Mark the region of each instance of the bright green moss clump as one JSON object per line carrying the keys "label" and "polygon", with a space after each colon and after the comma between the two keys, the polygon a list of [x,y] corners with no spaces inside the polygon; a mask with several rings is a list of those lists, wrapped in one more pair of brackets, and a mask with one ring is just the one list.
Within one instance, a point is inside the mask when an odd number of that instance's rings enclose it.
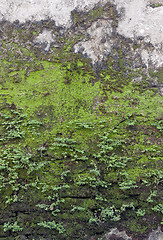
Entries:
{"label": "bright green moss clump", "polygon": [[[97,74],[90,65],[88,60],[74,54],[68,49],[55,50],[48,59],[43,55],[36,57],[35,53],[22,47],[17,51],[19,47],[13,43],[12,50],[3,43],[8,52],[0,62],[1,68],[0,107],[1,111],[0,120],[0,169],[2,209],[2,217],[10,212],[10,216],[1,223],[1,231],[4,235],[4,239],[12,239],[13,236],[18,238],[20,234],[29,235],[29,239],[45,236],[45,231],[49,239],[72,239],[72,235],[77,239],[84,239],[85,234],[102,236],[105,231],[106,227],[120,226],[136,234],[143,234],[151,228],[151,222],[143,220],[150,218],[155,219],[153,226],[161,223],[162,206],[161,199],[161,184],[163,176],[161,168],[161,134],[162,126],[160,102],[160,96],[152,91],[142,89],[138,86],[134,86],[129,78],[122,80],[122,73],[118,73],[110,67]],[[25,233],[30,227],[30,233]],[[20,214],[14,215],[15,211]]]}

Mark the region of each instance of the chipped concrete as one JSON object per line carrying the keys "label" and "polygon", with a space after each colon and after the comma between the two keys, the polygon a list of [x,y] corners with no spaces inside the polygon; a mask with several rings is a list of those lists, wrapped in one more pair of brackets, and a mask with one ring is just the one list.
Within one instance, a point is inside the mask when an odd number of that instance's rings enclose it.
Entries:
{"label": "chipped concrete", "polygon": [[[119,12],[123,12],[121,19],[118,24],[117,32],[122,35],[126,37],[134,39],[136,38],[143,37],[145,42],[149,42],[149,41],[153,44],[160,44],[160,48],[162,47],[163,43],[163,6],[152,8],[150,4],[153,1],[147,0],[128,0],[130,1],[115,0],[116,5]],[[163,4],[163,0],[159,1],[156,2],[162,2]]]}
{"label": "chipped concrete", "polygon": [[[129,237],[126,233],[125,231],[120,231],[116,228],[112,229],[111,228],[110,232],[106,233],[103,238],[103,240],[119,239],[126,240],[132,240],[132,237]],[[151,232],[147,238],[144,240],[163,240],[163,232],[162,232],[160,227],[157,227],[159,228]]]}
{"label": "chipped concrete", "polygon": [[87,29],[87,35],[89,35],[89,40],[81,42],[80,42],[74,46],[75,52],[82,52],[82,54],[85,54],[92,59],[93,63],[103,60],[103,57],[105,53],[108,54],[111,52],[113,41],[111,41],[112,30],[111,21],[105,20],[98,20],[97,22],[93,22],[93,23],[90,28]]}
{"label": "chipped concrete", "polygon": [[[163,6],[158,7],[154,8],[151,7],[151,2],[147,0],[137,0],[139,1],[132,0],[128,1],[116,0],[112,3],[116,3],[116,7],[120,16],[118,20],[118,25],[116,31],[119,35],[130,39],[137,44],[142,45],[136,51],[132,51],[132,47],[129,51],[131,55],[135,55],[139,54],[143,63],[144,63],[147,69],[153,67],[158,68],[163,66],[163,10]],[[92,59],[93,63],[103,59],[104,56],[109,54],[113,52],[113,48],[115,41],[115,36],[112,36],[112,32],[111,25],[109,20],[99,20],[98,24],[100,23],[100,27],[96,27],[97,23],[93,23],[91,27],[87,30],[87,34],[89,34],[90,38],[89,40],[78,43],[75,47],[76,52],[81,51]],[[106,39],[105,41],[101,41],[102,39]]]}
{"label": "chipped concrete", "polygon": [[[0,20],[7,20],[11,22],[18,20],[23,23],[29,20],[32,21],[38,21],[47,19],[55,21],[56,25],[64,27],[68,29],[72,24],[71,12],[75,9],[79,11],[85,11],[94,7],[96,3],[104,4],[110,2],[115,5],[119,14],[118,25],[116,31],[122,37],[129,38],[133,41],[138,41],[142,38],[142,43],[152,45],[153,48],[144,48],[139,51],[143,62],[147,68],[152,65],[156,68],[163,66],[163,6],[155,7],[151,7],[153,3],[163,3],[163,0],[86,0],[21,0],[0,0]],[[103,56],[111,53],[112,46],[114,43],[109,37],[111,33],[110,21],[103,21],[101,26],[97,28],[95,23],[86,31],[90,36],[89,40],[78,43],[75,47],[75,52],[81,51],[81,47],[83,49],[83,53],[86,54],[95,62],[102,60]],[[42,38],[44,38],[44,42],[47,42],[47,46],[45,47],[45,51],[49,51],[51,43],[53,40],[51,35],[42,33],[36,40],[43,42]]]}
{"label": "chipped concrete", "polygon": [[151,7],[151,3],[162,3],[163,5],[163,0],[159,1],[151,0],[153,1],[147,0],[133,0],[127,1],[115,0],[119,12],[122,12],[121,16],[121,20],[118,22],[118,26],[117,31],[119,34],[124,36],[133,40],[138,40],[136,39],[142,38],[144,43],[152,44],[154,46],[154,50],[151,51],[145,50],[141,53],[143,62],[148,66],[152,62],[157,68],[163,66],[163,23],[163,6],[155,7],[156,8]]}
{"label": "chipped concrete", "polygon": [[[138,69],[143,62],[148,70],[152,65],[156,68],[163,66],[163,6],[155,7],[151,7],[151,3],[163,2],[163,1],[149,0],[69,0],[0,0],[0,20],[6,20],[12,22],[19,20],[21,24],[27,21],[54,20],[57,26],[61,26],[68,30],[72,24],[71,13],[75,8],[79,11],[87,11],[92,8],[98,3],[104,4],[109,1],[113,3],[119,14],[118,22],[116,29],[113,29],[113,20],[107,19],[99,19],[93,22],[88,28],[84,30],[89,37],[85,40],[78,42],[74,47],[75,52],[81,52],[91,58],[93,63],[101,61],[109,55],[113,56],[113,52],[123,37],[131,40],[124,51],[126,50],[126,56],[129,54]],[[56,38],[52,30],[43,29],[32,41],[37,45],[43,45],[44,51],[47,52],[50,50],[51,44],[55,44]],[[105,235],[105,239],[110,239],[115,236],[127,240],[132,239],[124,231],[120,232],[116,229],[112,229],[111,232]],[[148,240],[163,240],[163,234],[160,229],[159,229],[150,233]],[[141,76],[134,79],[135,82],[141,82],[143,76]],[[94,103],[94,109],[99,103],[98,95]],[[140,45],[137,49],[133,49],[133,44]],[[141,56],[142,63],[137,61],[137,57]],[[157,87],[157,79],[153,82]],[[161,93],[163,88],[159,88]]]}
{"label": "chipped concrete", "polygon": [[120,231],[116,228],[113,229],[111,229],[111,231],[104,235],[104,236],[103,240],[120,239],[125,240],[132,240],[132,238],[128,236],[127,235],[125,231]]}
{"label": "chipped concrete", "polygon": [[41,33],[34,39],[34,43],[39,44],[40,44],[44,43],[45,45],[44,51],[48,52],[50,49],[51,44],[55,42],[55,37],[52,32],[53,31],[49,31],[45,29],[44,29],[42,33]]}
{"label": "chipped concrete", "polygon": [[93,7],[94,5],[95,4],[99,2],[99,0],[1,0],[0,3],[0,20],[7,20],[13,22],[17,20],[18,20],[22,23],[23,23],[28,20],[34,21],[38,21],[43,20],[49,18],[54,21],[55,19],[56,25],[60,25],[68,27],[71,23],[71,11],[75,9],[75,8],[79,8],[80,10],[84,10],[85,8],[89,9]]}
{"label": "chipped concrete", "polygon": [[158,227],[158,229],[150,233],[148,240],[163,240],[163,232],[162,232],[160,227]]}

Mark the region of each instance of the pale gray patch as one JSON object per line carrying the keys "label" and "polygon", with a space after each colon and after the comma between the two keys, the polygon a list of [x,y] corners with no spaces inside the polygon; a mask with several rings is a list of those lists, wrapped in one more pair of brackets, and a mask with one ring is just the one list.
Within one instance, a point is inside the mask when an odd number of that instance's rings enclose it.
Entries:
{"label": "pale gray patch", "polygon": [[[124,37],[132,39],[132,41],[138,42],[141,38],[141,44],[143,46],[136,51],[128,54],[134,54],[139,53],[142,59],[142,62],[146,65],[147,69],[153,66],[156,68],[162,67],[163,65],[163,6],[155,8],[150,7],[151,1],[149,0],[112,0],[112,3],[115,3],[118,11],[120,15],[118,22],[118,26],[116,30],[117,33]],[[95,27],[96,23],[94,23],[92,25],[87,31],[88,34],[90,34],[90,39],[87,41],[83,41],[75,45],[75,52],[82,52],[92,59],[92,63],[103,60],[105,55],[110,53],[114,42],[110,39],[109,41],[111,25],[108,21],[103,21],[98,29]],[[147,47],[147,43],[149,46],[150,44],[154,47]],[[97,25],[98,23],[103,20],[98,20]]]}
{"label": "pale gray patch", "polygon": [[45,29],[44,29],[42,33],[41,33],[34,39],[34,43],[39,44],[45,43],[46,45],[46,47],[44,49],[47,53],[50,49],[51,44],[55,42],[55,36],[51,33],[53,32]]}
{"label": "pale gray patch", "polygon": [[[155,8],[151,8],[149,4],[150,4],[150,0],[117,0],[113,1],[117,4],[117,9],[119,10],[123,7],[125,10],[125,14],[124,18],[120,21],[119,22],[117,30],[119,34],[120,34],[126,37],[134,39],[138,37],[143,36],[144,37],[144,41],[149,41],[153,44],[163,43],[163,6]],[[163,1],[163,0],[161,0],[162,3]]]}
{"label": "pale gray patch", "polygon": [[[146,44],[151,43],[154,49],[140,48],[143,63],[145,63],[148,69],[151,63],[157,68],[162,67],[163,63],[163,6],[153,8],[150,4],[159,2],[163,4],[163,0],[87,0],[0,0],[0,20],[7,20],[13,22],[18,20],[22,23],[28,20],[33,21],[38,21],[48,19],[54,20],[57,26],[63,26],[68,29],[72,25],[71,12],[76,9],[79,11],[87,11],[93,8],[98,3],[102,4],[109,2],[116,4],[117,11],[119,12],[118,26],[116,30],[118,34],[126,38],[129,38],[135,41],[142,38],[142,43]],[[103,26],[98,29],[91,25],[92,29],[88,29],[88,34],[90,31],[90,40],[80,43],[74,47],[76,52],[80,49],[80,44],[84,48],[83,53],[87,54],[91,58],[93,62],[102,61],[105,55],[111,53],[112,43],[107,36],[110,34],[110,23],[103,21]],[[49,50],[49,41],[45,50]]]}
{"label": "pale gray patch", "polygon": [[104,56],[111,52],[112,46],[113,43],[110,40],[112,33],[112,24],[111,26],[112,21],[106,20],[98,20],[98,21],[93,23],[90,28],[87,29],[87,35],[89,36],[89,40],[80,42],[78,43],[74,46],[75,52],[82,52],[82,54],[87,54],[87,56],[91,58],[93,63],[97,62],[98,61],[102,61]]}
{"label": "pale gray patch", "polygon": [[158,229],[150,233],[148,240],[163,240],[163,232],[162,232],[160,227],[158,227]]}
{"label": "pale gray patch", "polygon": [[[18,20],[22,23],[26,22],[28,20],[33,21],[37,21],[44,20],[48,18],[52,19],[50,20],[55,20],[57,26],[61,25],[67,27],[71,26],[71,11],[77,8],[81,10],[88,9],[86,10],[93,8],[95,4],[96,4],[100,1],[98,0],[1,0],[0,3],[0,20],[7,20],[11,22]],[[105,0],[101,0],[101,2],[105,2]]]}
{"label": "pale gray patch", "polygon": [[127,235],[125,231],[120,231],[116,228],[112,229],[111,230],[109,233],[105,234],[103,239],[105,240],[109,240],[112,239],[113,236],[115,236],[124,240],[132,240],[132,238]]}

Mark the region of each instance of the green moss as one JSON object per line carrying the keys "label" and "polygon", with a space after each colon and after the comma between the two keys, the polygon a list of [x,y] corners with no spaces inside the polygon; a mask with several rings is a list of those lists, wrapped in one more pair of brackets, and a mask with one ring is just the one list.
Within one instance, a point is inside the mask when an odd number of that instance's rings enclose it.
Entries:
{"label": "green moss", "polygon": [[82,24],[80,23],[87,25],[85,24],[90,24],[90,23],[99,18],[102,17],[104,10],[103,12],[103,7],[98,7],[94,8],[92,11],[91,9],[88,13],[84,13],[80,14],[82,13],[75,11],[72,12],[73,20],[74,25],[77,25]]}
{"label": "green moss", "polygon": [[92,22],[101,18],[108,18],[113,20],[113,25],[117,26],[116,16],[117,18],[116,13],[113,6],[109,3],[107,3],[103,6],[97,6],[93,8],[95,9],[89,10],[89,11],[85,13],[85,12],[72,11],[72,17],[74,26],[78,26],[81,25],[86,27],[90,26]]}
{"label": "green moss", "polygon": [[[97,74],[91,66],[89,60],[71,52],[73,39],[67,42],[63,48],[54,50],[54,53],[44,56],[31,48],[31,51],[14,44],[8,47],[4,41],[2,46],[7,48],[8,55],[4,55],[1,61],[1,68],[0,77],[1,81],[0,96],[0,131],[1,137],[0,142],[1,188],[3,207],[9,210],[17,204],[22,212],[21,203],[26,205],[33,214],[34,220],[28,221],[28,226],[32,226],[35,232],[41,234],[37,223],[43,222],[45,227],[55,220],[59,224],[61,220],[65,227],[65,235],[56,235],[56,239],[69,239],[74,235],[80,239],[83,226],[87,224],[88,229],[100,227],[101,222],[111,225],[115,222],[118,226],[122,226],[126,219],[130,219],[126,226],[128,230],[142,234],[147,229],[135,224],[142,212],[153,217],[158,216],[158,224],[160,214],[155,206],[160,204],[161,192],[159,191],[162,178],[162,171],[160,170],[161,152],[160,142],[162,125],[160,118],[161,106],[160,107],[161,97],[152,91],[141,88],[131,83],[130,77],[123,78],[124,65],[123,56],[119,51],[120,60],[119,65],[121,72],[117,71],[108,63],[106,69],[102,70]],[[101,16],[103,9],[97,8],[95,12],[89,12],[92,22],[96,15]],[[54,229],[54,235],[59,234]],[[16,61],[14,53],[17,57]]]}
{"label": "green moss", "polygon": [[103,12],[103,8],[101,7],[96,8],[98,9],[91,10],[90,9],[89,14],[92,20],[93,20],[102,16]]}
{"label": "green moss", "polygon": [[134,51],[135,50],[141,47],[141,45],[139,44],[134,44],[133,47]]}
{"label": "green moss", "polygon": [[155,8],[163,6],[162,5],[162,3],[154,3],[150,5],[152,6],[150,7]]}
{"label": "green moss", "polygon": [[35,36],[38,34],[35,30],[33,33],[34,37]]}
{"label": "green moss", "polygon": [[159,68],[157,71],[153,71],[152,69],[149,71],[150,75],[152,78],[156,78],[158,81],[158,83],[162,83],[163,75],[163,68]]}
{"label": "green moss", "polygon": [[146,226],[143,226],[137,222],[134,223],[136,224],[130,224],[130,230],[137,233],[145,233],[145,232],[147,228]]}

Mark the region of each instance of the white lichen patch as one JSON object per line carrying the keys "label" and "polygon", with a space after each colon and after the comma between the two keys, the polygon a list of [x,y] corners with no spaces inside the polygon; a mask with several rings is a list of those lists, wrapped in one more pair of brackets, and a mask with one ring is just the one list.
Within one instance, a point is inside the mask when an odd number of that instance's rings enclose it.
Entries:
{"label": "white lichen patch", "polygon": [[141,52],[141,56],[143,61],[147,67],[148,68],[152,67],[151,66],[151,64],[155,66],[157,68],[161,67],[163,64],[163,55],[162,51],[155,49],[152,51],[145,49],[144,48]]}
{"label": "white lichen patch", "polygon": [[111,51],[113,42],[111,40],[112,30],[111,21],[105,20],[98,20],[98,21],[93,23],[90,28],[87,29],[87,35],[89,36],[89,40],[81,42],[80,42],[74,46],[75,52],[81,52],[81,50],[83,54],[85,54],[92,59],[93,63],[103,60],[104,55],[106,54],[106,55],[110,53]]}
{"label": "white lichen patch", "polygon": [[[0,20],[7,20],[11,22],[18,20],[22,23],[26,22],[27,20],[34,21],[38,21],[48,19],[55,21],[56,26],[66,27],[63,29],[68,29],[72,24],[72,18],[71,14],[73,10],[83,11],[87,11],[94,8],[97,3],[103,5],[107,2],[110,2],[114,4],[119,14],[116,32],[123,37],[130,39],[133,41],[138,41],[142,38],[141,44],[145,46],[145,50],[148,43],[153,47],[141,52],[139,48],[139,53],[141,54],[143,63],[148,67],[151,62],[154,67],[163,67],[163,4],[163,0],[0,0]],[[100,20],[102,25],[97,28],[95,21],[90,28],[86,30],[90,37],[88,41],[83,41],[75,45],[75,51],[77,52],[82,49],[83,53],[86,53],[92,60],[93,63],[103,59],[106,55],[111,53],[112,45],[114,44],[109,38],[111,33],[110,22]],[[34,40],[37,42],[47,42],[47,46],[45,47],[45,51],[49,50],[53,37],[50,32],[45,32]]]}
{"label": "white lichen patch", "polygon": [[53,31],[51,31],[44,29],[42,33],[41,33],[34,39],[34,43],[39,44],[40,44],[44,43],[46,46],[44,49],[47,53],[50,49],[51,44],[55,42],[55,37],[52,32]]}
{"label": "white lichen patch", "polygon": [[150,4],[152,2],[148,0],[133,0],[129,1],[115,0],[115,1],[117,5],[117,8],[120,12],[120,9],[124,8],[124,15],[121,21],[120,20],[118,26],[117,30],[118,32],[126,37],[133,38],[143,36],[145,39],[147,36],[147,42],[149,37],[152,44],[158,43],[162,43],[163,41],[163,6],[161,6],[156,8],[152,8]]}
{"label": "white lichen patch", "polygon": [[[43,20],[49,18],[56,21],[56,25],[61,25],[67,27],[71,25],[71,11],[75,9],[75,8],[79,8],[81,10],[93,8],[95,4],[96,4],[100,1],[98,0],[1,0],[0,3],[0,20],[7,20],[13,22],[17,20],[18,20],[22,23],[23,23],[28,20],[34,21],[38,21]],[[103,0],[101,1],[104,2]]]}
{"label": "white lichen patch", "polygon": [[[130,51],[132,55],[139,52],[143,62],[146,66],[148,68],[152,66],[158,68],[163,66],[163,6],[155,7],[156,8],[151,7],[151,1],[147,0],[112,0],[112,3],[116,4],[117,10],[120,16],[118,20],[118,25],[116,31],[119,35],[132,40],[139,43],[141,38],[141,48],[134,52]],[[86,32],[91,36],[89,40],[78,43],[75,47],[75,51],[81,51],[86,54],[91,58],[93,63],[103,59],[103,57],[111,52],[114,41],[108,38],[111,36],[111,27],[110,23],[106,21],[100,20],[102,24],[100,28],[96,28],[96,23],[93,23],[91,27]],[[152,47],[147,48],[147,45],[152,45]],[[102,41],[100,40],[106,38],[106,41]]]}

